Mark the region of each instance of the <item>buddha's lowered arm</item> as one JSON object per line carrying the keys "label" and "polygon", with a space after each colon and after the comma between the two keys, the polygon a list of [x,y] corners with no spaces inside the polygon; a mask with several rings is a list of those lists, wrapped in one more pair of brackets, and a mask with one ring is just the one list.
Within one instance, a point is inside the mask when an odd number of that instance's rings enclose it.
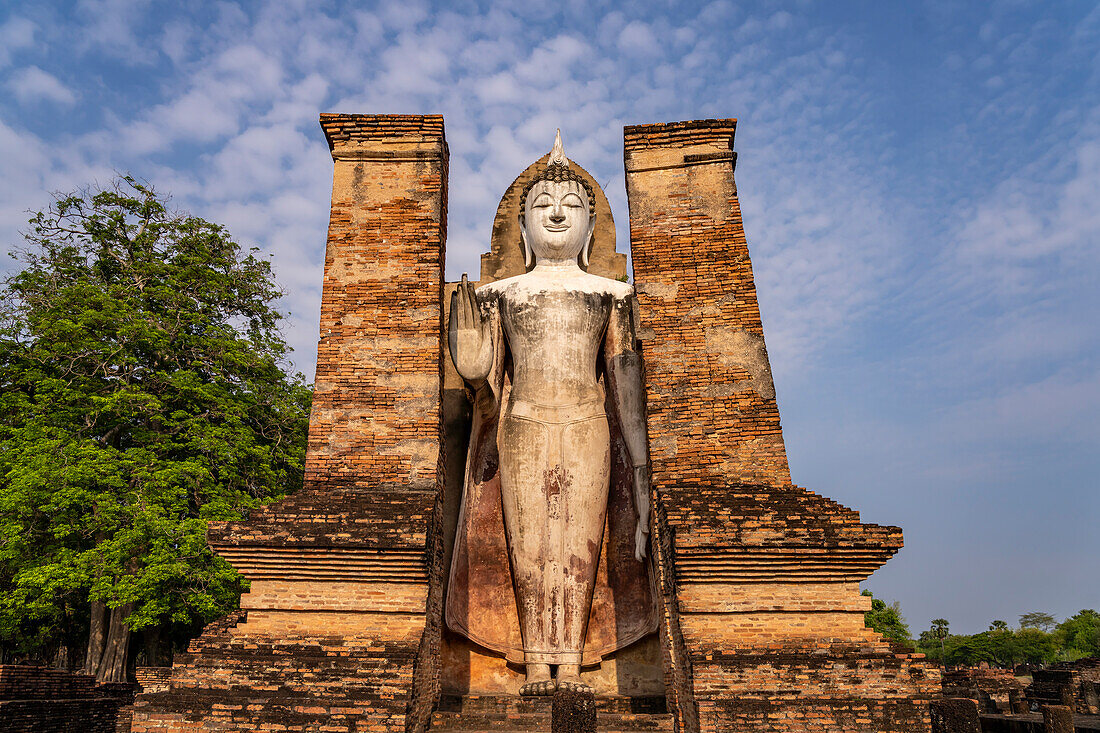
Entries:
{"label": "buddha's lowered arm", "polygon": [[649,483],[647,434],[644,411],[644,389],[640,356],[635,349],[635,338],[632,315],[632,298],[616,298],[604,342],[604,355],[609,384],[622,428],[624,441],[634,469],[634,502],[638,517],[635,554],[638,559],[644,558],[646,537],[649,532]]}

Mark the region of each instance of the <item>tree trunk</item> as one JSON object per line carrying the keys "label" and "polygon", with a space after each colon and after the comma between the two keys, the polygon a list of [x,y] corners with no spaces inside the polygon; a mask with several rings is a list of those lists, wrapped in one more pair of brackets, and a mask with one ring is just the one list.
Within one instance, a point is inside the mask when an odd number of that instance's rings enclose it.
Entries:
{"label": "tree trunk", "polygon": [[143,642],[145,658],[145,666],[161,666],[160,661],[161,656],[160,651],[161,647],[162,629],[160,626],[148,626],[143,631]]}
{"label": "tree trunk", "polygon": [[85,674],[97,676],[103,656],[107,634],[107,608],[103,602],[92,600],[91,604],[90,623],[88,641],[84,665],[81,671]]}
{"label": "tree trunk", "polygon": [[127,681],[129,650],[132,633],[123,620],[133,612],[133,603],[128,603],[111,610],[106,639],[103,654],[96,676],[97,682],[123,682]]}

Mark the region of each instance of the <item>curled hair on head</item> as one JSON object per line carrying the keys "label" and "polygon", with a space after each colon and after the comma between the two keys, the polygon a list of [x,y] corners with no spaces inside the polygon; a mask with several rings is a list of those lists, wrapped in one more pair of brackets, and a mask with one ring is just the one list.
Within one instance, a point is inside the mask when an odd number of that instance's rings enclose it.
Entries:
{"label": "curled hair on head", "polygon": [[543,181],[554,182],[559,182],[573,181],[581,185],[587,194],[590,212],[595,212],[595,197],[593,188],[582,176],[566,166],[558,163],[550,163],[533,179],[522,190],[519,206],[521,212],[525,211],[526,201],[530,192],[536,184]]}

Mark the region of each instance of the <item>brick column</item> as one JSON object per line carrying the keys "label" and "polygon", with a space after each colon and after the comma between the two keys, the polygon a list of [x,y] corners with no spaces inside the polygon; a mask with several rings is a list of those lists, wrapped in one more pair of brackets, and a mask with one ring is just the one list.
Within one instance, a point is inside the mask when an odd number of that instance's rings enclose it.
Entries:
{"label": "brick column", "polygon": [[252,582],[239,614],[212,624],[174,663],[169,691],[142,696],[135,709],[134,732],[188,729],[184,721],[202,720],[203,730],[423,731],[438,693],[442,578],[441,489],[442,290],[446,216],[447,150],[441,116],[323,115],[320,120],[334,159],[333,195],[325,262],[319,349],[303,490],[234,523],[212,523],[207,537],[213,549]]}
{"label": "brick column", "polygon": [[[936,681],[920,662],[897,654],[862,622],[870,601],[859,595],[858,584],[902,546],[900,529],[860,523],[857,512],[792,485],[734,177],[734,119],[628,126],[623,134],[633,264],[646,372],[654,500],[654,547],[664,604],[662,629],[669,693],[683,730],[808,731],[928,731],[927,703]],[[845,677],[845,669],[861,668],[859,677]]]}
{"label": "brick column", "polygon": [[447,149],[441,117],[322,114],[321,121],[334,158],[333,193],[325,263],[317,367],[305,478],[309,488],[338,489],[369,487],[373,490],[435,491],[439,448],[440,350],[441,302],[446,214]]}
{"label": "brick column", "polygon": [[648,405],[654,475],[658,480],[715,480],[784,485],[791,482],[748,250],[733,176],[735,120],[707,120],[672,124],[630,126],[625,129],[625,157],[633,266],[641,309],[647,368]]}

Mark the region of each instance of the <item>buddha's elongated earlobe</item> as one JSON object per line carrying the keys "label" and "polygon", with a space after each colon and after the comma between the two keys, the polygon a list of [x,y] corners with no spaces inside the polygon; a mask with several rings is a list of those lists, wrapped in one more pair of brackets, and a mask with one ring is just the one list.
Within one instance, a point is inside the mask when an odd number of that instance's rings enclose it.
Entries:
{"label": "buddha's elongated earlobe", "polygon": [[587,270],[589,263],[590,254],[594,239],[594,231],[596,219],[595,214],[591,214],[589,220],[587,230],[585,243],[581,250],[580,256],[581,266]]}
{"label": "buddha's elongated earlobe", "polygon": [[521,240],[524,256],[525,267],[530,268],[533,263],[533,253],[528,243],[524,214],[520,214],[518,218]]}

